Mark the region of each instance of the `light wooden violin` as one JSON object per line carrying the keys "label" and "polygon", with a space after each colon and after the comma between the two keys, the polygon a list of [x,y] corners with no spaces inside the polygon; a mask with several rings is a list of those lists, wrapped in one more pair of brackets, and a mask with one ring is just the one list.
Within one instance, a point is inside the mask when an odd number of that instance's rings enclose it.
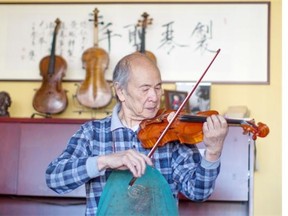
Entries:
{"label": "light wooden violin", "polygon": [[86,74],[85,78],[77,91],[76,96],[77,99],[80,104],[86,107],[93,108],[99,108],[104,107],[109,104],[112,99],[112,92],[111,88],[109,84],[105,79],[105,72],[108,67],[109,63],[109,56],[107,52],[103,49],[98,46],[98,27],[99,23],[98,18],[98,14],[99,12],[97,8],[94,11],[94,46],[85,50],[82,56],[82,61],[84,66],[86,70]]}

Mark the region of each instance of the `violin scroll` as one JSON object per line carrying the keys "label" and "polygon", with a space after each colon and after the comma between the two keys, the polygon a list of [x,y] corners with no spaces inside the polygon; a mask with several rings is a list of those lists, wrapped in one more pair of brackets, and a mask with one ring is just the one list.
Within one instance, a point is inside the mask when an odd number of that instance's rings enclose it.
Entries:
{"label": "violin scroll", "polygon": [[250,120],[252,121],[247,121],[247,124],[241,124],[241,126],[244,132],[243,133],[243,134],[247,134],[252,133],[252,139],[255,140],[258,138],[256,137],[262,137],[260,138],[266,137],[269,133],[270,132],[269,127],[265,124],[261,122],[260,122],[256,125],[254,122],[254,120]]}

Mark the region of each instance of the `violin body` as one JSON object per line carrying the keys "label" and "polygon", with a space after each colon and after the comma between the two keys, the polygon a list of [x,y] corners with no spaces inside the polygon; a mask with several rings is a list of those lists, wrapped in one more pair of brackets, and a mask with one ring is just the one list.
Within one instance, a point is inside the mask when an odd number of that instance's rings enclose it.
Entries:
{"label": "violin body", "polygon": [[86,69],[86,75],[85,80],[81,84],[76,95],[78,101],[83,105],[87,107],[94,108],[98,108],[106,106],[110,102],[112,98],[112,93],[111,89],[109,85],[106,81],[104,77],[104,72],[107,68],[109,63],[109,57],[105,50],[100,48],[93,47],[88,49],[83,53],[82,58],[83,63]]}
{"label": "violin body", "polygon": [[157,64],[157,61],[156,56],[150,51],[146,50],[144,51],[140,52],[142,51],[139,52],[144,54],[151,60],[156,64]]}
{"label": "violin body", "polygon": [[43,77],[41,86],[34,95],[33,104],[34,109],[41,113],[50,114],[54,114],[62,112],[67,106],[68,102],[66,91],[62,87],[61,81],[64,75],[67,68],[67,64],[65,60],[60,56],[55,56],[55,70],[53,74],[47,73],[48,65],[50,61],[50,56],[46,56],[41,60],[40,65],[40,69],[42,77]]}
{"label": "violin body", "polygon": [[[199,122],[195,122],[193,125],[189,124],[184,124],[179,121],[175,121],[168,130],[167,132],[158,145],[161,146],[169,142],[178,141],[181,143],[191,143],[195,144],[200,142],[203,140],[203,136],[202,129],[203,123]],[[141,122],[140,127],[141,129],[138,134],[138,138],[140,139],[142,144],[144,148],[152,148],[168,124],[167,116],[174,111],[170,110],[160,110],[154,119],[143,121]],[[212,111],[211,114],[215,114]],[[148,133],[151,136],[147,136]]]}
{"label": "violin body", "polygon": [[68,103],[66,92],[62,87],[62,80],[65,75],[67,67],[67,63],[66,63],[65,59],[58,55],[55,55],[56,36],[60,24],[60,20],[56,18],[56,25],[52,45],[51,54],[41,59],[39,66],[40,68],[40,73],[42,77],[42,83],[40,87],[36,92],[33,99],[33,106],[35,110],[41,113],[48,114],[54,114],[63,112],[66,108]]}

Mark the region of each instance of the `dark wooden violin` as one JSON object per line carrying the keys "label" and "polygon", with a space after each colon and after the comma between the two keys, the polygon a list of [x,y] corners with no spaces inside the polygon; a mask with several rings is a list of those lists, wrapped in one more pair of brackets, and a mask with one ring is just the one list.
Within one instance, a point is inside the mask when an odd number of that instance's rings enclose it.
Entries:
{"label": "dark wooden violin", "polygon": [[140,39],[141,39],[140,49],[138,50],[139,52],[144,54],[148,56],[150,59],[156,63],[157,63],[156,57],[155,56],[152,52],[145,49],[146,33],[146,29],[148,25],[152,24],[152,20],[154,19],[150,18],[148,20],[149,14],[146,12],[145,12],[142,14],[143,20],[138,20],[138,22],[137,26],[140,27],[141,27]]}
{"label": "dark wooden violin", "polygon": [[65,75],[66,70],[67,68],[67,64],[64,58],[60,56],[55,54],[56,38],[61,22],[58,17],[55,22],[56,24],[55,29],[53,35],[52,46],[50,55],[43,58],[40,62],[40,71],[43,78],[41,87],[37,90],[34,96],[33,101],[33,106],[35,110],[41,113],[46,114],[54,114],[59,113],[65,110],[67,106],[68,102],[66,91],[62,87],[62,79]]}
{"label": "dark wooden violin", "polygon": [[86,74],[85,78],[78,89],[76,95],[77,99],[81,105],[91,108],[100,108],[106,106],[111,101],[112,97],[112,92],[110,86],[106,80],[104,75],[105,71],[108,67],[109,63],[109,57],[107,52],[103,49],[98,47],[98,24],[99,26],[98,17],[99,12],[97,8],[94,11],[94,46],[84,51],[82,58],[83,65],[86,70]]}
{"label": "dark wooden violin", "polygon": [[[203,135],[202,128],[203,124],[208,116],[215,115],[219,112],[212,110],[199,112],[195,115],[180,113],[173,123],[170,127],[166,134],[160,142],[158,146],[162,146],[169,142],[178,141],[183,144],[197,144],[203,141]],[[160,110],[155,118],[146,120],[141,122],[138,137],[142,144],[143,148],[152,148],[163,131],[168,124],[167,118],[170,113],[176,111],[170,110]],[[254,120],[236,119],[232,119],[226,118],[227,123],[230,125],[237,125],[241,126],[243,130],[243,134],[252,134],[252,139],[255,140],[259,137],[266,137],[269,133],[269,129],[267,125],[261,122],[256,125]]]}

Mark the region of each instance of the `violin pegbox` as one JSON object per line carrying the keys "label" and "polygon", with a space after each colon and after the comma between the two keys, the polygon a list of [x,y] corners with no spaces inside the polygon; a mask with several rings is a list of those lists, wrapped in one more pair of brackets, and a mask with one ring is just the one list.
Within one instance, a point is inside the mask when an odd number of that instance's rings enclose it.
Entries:
{"label": "violin pegbox", "polygon": [[269,133],[269,128],[266,124],[259,122],[256,126],[254,119],[249,121],[244,121],[241,125],[241,126],[243,129],[243,134],[248,134],[252,133],[252,139],[255,140],[258,138],[256,137],[266,137]]}

